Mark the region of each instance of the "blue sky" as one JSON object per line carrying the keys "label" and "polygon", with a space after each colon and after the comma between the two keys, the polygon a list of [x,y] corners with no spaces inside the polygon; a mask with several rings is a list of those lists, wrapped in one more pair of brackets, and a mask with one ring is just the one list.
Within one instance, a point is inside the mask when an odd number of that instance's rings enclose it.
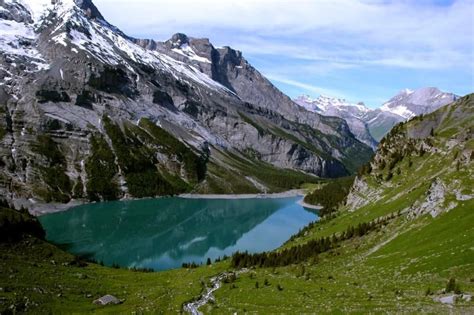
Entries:
{"label": "blue sky", "polygon": [[193,37],[208,37],[216,47],[229,46],[241,50],[250,63],[266,76],[285,93],[293,98],[303,93],[316,97],[320,94],[344,98],[354,102],[363,101],[371,107],[379,106],[402,89],[432,86],[461,95],[474,92],[474,0],[257,0],[224,1],[220,0],[93,0],[107,19],[131,36],[166,40],[174,33],[181,32]]}

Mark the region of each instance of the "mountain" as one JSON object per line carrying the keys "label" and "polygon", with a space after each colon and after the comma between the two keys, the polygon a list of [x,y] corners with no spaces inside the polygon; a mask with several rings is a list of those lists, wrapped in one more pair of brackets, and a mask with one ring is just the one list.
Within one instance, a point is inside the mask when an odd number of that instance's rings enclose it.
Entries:
{"label": "mountain", "polygon": [[419,115],[430,113],[443,106],[453,102],[459,97],[454,94],[443,92],[436,88],[430,87],[414,90],[404,89],[395,96],[385,103],[380,108],[373,110],[368,108],[362,103],[352,104],[343,99],[333,98],[322,96],[313,100],[308,96],[301,96],[295,99],[294,102],[306,109],[327,116],[334,116],[342,118],[346,120],[353,134],[362,142],[374,148],[384,135],[388,133],[392,127],[398,123]]}
{"label": "mountain", "polygon": [[352,173],[372,156],[371,149],[355,138],[344,120],[334,117],[327,117],[294,107],[294,103],[247,62],[241,53],[229,47],[216,48],[206,39],[194,39],[178,33],[166,42],[131,38],[107,22],[90,0],[41,0],[35,1],[5,0],[0,3],[0,51],[0,191],[3,196],[31,207],[44,202],[68,202],[73,199],[108,200],[126,197],[141,197],[172,194],[188,191],[205,192],[251,192],[284,190],[321,177],[339,177]]}
{"label": "mountain", "polygon": [[333,98],[322,95],[315,99],[313,99],[306,95],[295,98],[294,102],[309,111],[318,113],[325,116],[331,116],[343,118],[347,123],[351,131],[359,141],[361,141],[375,150],[377,143],[372,136],[363,118],[372,111],[362,103],[354,104],[350,103],[343,99]]}
{"label": "mountain", "polygon": [[380,109],[371,112],[364,118],[372,135],[378,141],[396,124],[419,115],[431,113],[441,107],[453,102],[459,97],[454,94],[443,92],[436,88],[432,87],[428,87],[415,90],[406,89],[402,91],[381,106]]}

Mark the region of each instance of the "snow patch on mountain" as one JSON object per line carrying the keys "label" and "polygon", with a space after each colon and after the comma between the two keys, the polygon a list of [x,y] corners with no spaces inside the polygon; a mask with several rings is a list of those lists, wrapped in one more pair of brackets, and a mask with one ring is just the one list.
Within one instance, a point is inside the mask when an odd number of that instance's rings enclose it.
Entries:
{"label": "snow patch on mountain", "polygon": [[196,60],[194,61],[209,63],[210,65],[211,61],[208,58],[202,57],[196,54],[196,52],[188,45],[190,44],[185,43],[178,48],[174,48],[171,50],[186,57],[192,60]]}
{"label": "snow patch on mountain", "polygon": [[344,99],[340,98],[333,98],[325,95],[321,95],[317,98],[312,98],[307,95],[303,95],[294,100],[297,104],[301,106],[310,111],[321,113],[324,115],[329,116],[330,114],[339,110],[346,110],[350,111],[353,116],[360,117],[367,112],[371,110],[362,103],[354,104],[349,102]]}
{"label": "snow patch on mountain", "polygon": [[379,108],[382,110],[380,111],[392,113],[399,116],[403,117],[404,119],[408,119],[413,117],[416,116],[416,115],[405,106],[403,105],[401,105],[391,108],[386,104]]}
{"label": "snow patch on mountain", "polygon": [[[179,61],[157,51],[152,51],[141,47],[133,42],[116,28],[102,19],[89,19],[74,0],[37,0],[33,1],[17,0],[4,0],[8,4],[20,4],[29,11],[34,20],[33,24],[2,20],[0,22],[0,30],[2,34],[0,38],[0,51],[9,54],[25,56],[31,59],[37,65],[38,70],[47,68],[46,62],[39,52],[31,45],[21,44],[26,41],[32,43],[38,40],[35,30],[41,26],[48,26],[50,22],[48,16],[54,11],[55,27],[51,32],[51,41],[77,52],[79,49],[105,63],[114,66],[123,65],[133,72],[133,65],[129,64],[130,60],[137,63],[145,64],[153,68],[170,72],[177,78],[186,77],[195,82],[217,91],[223,91],[229,94],[235,94],[231,91],[195,67]],[[192,60],[209,63],[211,62],[206,58],[198,56],[194,50],[185,43],[172,50]]]}
{"label": "snow patch on mountain", "polygon": [[[28,58],[36,69],[37,70],[42,70],[48,68],[48,65],[43,57],[36,48],[35,48],[30,44],[37,39],[33,27],[27,24],[17,22],[13,20],[0,20],[0,52],[5,55],[10,56],[11,62],[19,58]],[[14,66],[15,62],[10,65]]]}
{"label": "snow patch on mountain", "polygon": [[385,112],[389,112],[400,116],[405,120],[409,119],[415,116],[429,113],[443,106],[453,102],[459,97],[451,93],[445,93],[434,87],[427,87],[414,90],[404,89],[399,93],[383,105],[380,109]]}
{"label": "snow patch on mountain", "polygon": [[345,119],[351,131],[356,137],[360,141],[375,149],[377,144],[370,134],[367,126],[363,119],[370,110],[362,103],[353,104],[341,98],[332,98],[327,96],[321,95],[317,98],[312,98],[306,95],[303,95],[294,100],[294,102],[309,111],[316,112],[323,115],[339,117]]}

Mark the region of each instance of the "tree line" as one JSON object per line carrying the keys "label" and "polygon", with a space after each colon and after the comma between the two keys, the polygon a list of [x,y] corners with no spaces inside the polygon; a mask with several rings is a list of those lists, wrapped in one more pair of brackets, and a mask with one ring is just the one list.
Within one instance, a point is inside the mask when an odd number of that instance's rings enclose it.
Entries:
{"label": "tree line", "polygon": [[340,204],[344,202],[347,196],[354,181],[354,177],[344,177],[342,178],[335,179],[329,182],[321,188],[316,190],[309,194],[305,197],[304,201],[309,204],[319,205],[323,207],[320,211],[320,216],[324,216],[331,213],[335,211]]}
{"label": "tree line", "polygon": [[307,243],[295,246],[279,251],[250,254],[247,252],[237,252],[233,254],[231,261],[231,265],[235,268],[262,267],[280,267],[303,262],[311,258],[335,248],[342,242],[357,237],[361,237],[380,227],[388,224],[389,220],[393,219],[397,215],[394,214],[368,222],[360,223],[356,226],[350,226],[342,233],[336,233],[329,237],[324,237],[308,241]]}

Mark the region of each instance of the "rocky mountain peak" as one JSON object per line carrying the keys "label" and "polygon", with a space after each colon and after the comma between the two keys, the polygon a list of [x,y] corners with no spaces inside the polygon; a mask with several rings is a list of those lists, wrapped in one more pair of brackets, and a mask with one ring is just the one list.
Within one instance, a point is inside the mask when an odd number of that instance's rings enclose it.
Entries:
{"label": "rocky mountain peak", "polygon": [[[87,17],[94,19],[100,19],[104,20],[104,18],[100,12],[91,0],[75,0],[76,5],[81,8],[85,12]],[[55,0],[58,1],[62,1],[60,0]]]}
{"label": "rocky mountain peak", "polygon": [[425,87],[414,90],[405,89],[385,103],[383,105],[380,109],[383,111],[392,113],[400,116],[406,119],[413,117],[417,115],[429,113],[443,106],[453,102],[458,98],[455,94],[443,92],[435,87]]}
{"label": "rocky mountain peak", "polygon": [[164,43],[168,44],[170,47],[175,48],[179,48],[183,45],[185,44],[189,44],[189,38],[186,34],[180,33],[175,33],[169,40]]}
{"label": "rocky mountain peak", "polygon": [[77,7],[81,9],[88,18],[95,19],[104,19],[100,12],[91,0],[36,0],[32,1],[20,0],[4,0],[3,2],[7,5],[12,5],[20,6],[26,9],[30,14],[34,22],[38,23],[42,19],[46,17],[51,12],[59,14],[72,10]]}

